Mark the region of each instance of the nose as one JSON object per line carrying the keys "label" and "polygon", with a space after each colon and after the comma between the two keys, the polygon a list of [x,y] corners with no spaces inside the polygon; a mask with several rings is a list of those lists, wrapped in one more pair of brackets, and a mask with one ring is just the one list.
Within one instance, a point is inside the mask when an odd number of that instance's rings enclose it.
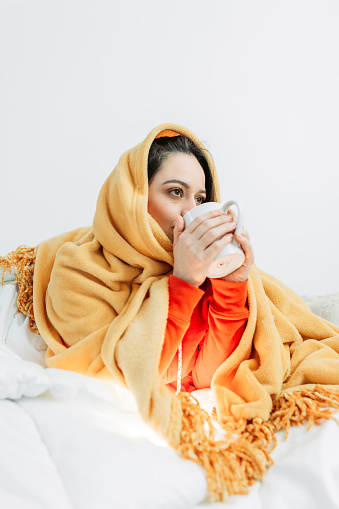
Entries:
{"label": "nose", "polygon": [[196,201],[194,196],[186,200],[181,212],[182,217],[183,216],[189,211],[196,207],[198,205]]}

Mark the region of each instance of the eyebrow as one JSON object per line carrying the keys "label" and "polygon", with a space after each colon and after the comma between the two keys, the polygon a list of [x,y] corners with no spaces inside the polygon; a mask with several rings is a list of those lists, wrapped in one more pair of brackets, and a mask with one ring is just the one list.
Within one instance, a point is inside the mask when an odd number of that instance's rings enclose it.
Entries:
{"label": "eyebrow", "polygon": [[[187,189],[191,188],[190,187],[186,182],[176,179],[172,179],[165,181],[161,184],[164,185],[170,183],[176,183],[181,185]],[[202,189],[197,192],[202,193],[206,194],[206,189]]]}

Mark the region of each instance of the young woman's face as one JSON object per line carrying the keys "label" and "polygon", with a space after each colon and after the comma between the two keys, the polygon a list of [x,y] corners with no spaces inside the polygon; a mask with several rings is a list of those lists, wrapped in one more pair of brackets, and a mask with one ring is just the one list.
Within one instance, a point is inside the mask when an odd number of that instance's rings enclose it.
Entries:
{"label": "young woman's face", "polygon": [[176,217],[179,215],[183,216],[188,211],[202,203],[206,200],[205,177],[203,169],[195,157],[191,155],[180,153],[174,153],[167,157],[153,178],[149,186],[148,211],[157,222],[171,241],[173,241],[173,233]]}

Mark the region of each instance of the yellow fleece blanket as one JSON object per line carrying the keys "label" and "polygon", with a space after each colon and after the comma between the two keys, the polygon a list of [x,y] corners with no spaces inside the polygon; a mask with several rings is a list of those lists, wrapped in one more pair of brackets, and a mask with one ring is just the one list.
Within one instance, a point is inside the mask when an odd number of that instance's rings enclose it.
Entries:
{"label": "yellow fleece blanket", "polygon": [[[147,211],[148,190],[147,169],[148,152],[153,139],[166,129],[188,137],[204,150],[214,178],[217,194],[219,189],[213,161],[198,138],[185,128],[174,124],[163,124],[152,130],[143,142],[124,153],[101,189],[92,227],[80,229],[43,242],[34,250],[19,250],[16,254],[0,260],[4,267],[16,264],[21,267],[21,309],[31,317],[48,346],[46,361],[49,367],[66,369],[101,378],[113,378],[127,387],[134,394],[142,417],[183,456],[199,463],[206,469],[210,492],[213,500],[226,500],[230,493],[245,493],[248,485],[261,478],[271,462],[268,451],[275,431],[307,418],[314,422],[331,415],[328,410],[321,411],[321,407],[339,407],[339,327],[314,315],[302,300],[291,290],[253,265],[248,284],[249,321],[238,348],[217,370],[211,383],[216,405],[214,416],[224,427],[227,434],[223,442],[214,442],[212,420],[187,393],[176,395],[160,382],[158,366],[165,334],[168,306],[168,277],[173,267],[172,244]],[[34,265],[32,310],[32,285],[26,283]],[[233,437],[236,430],[240,438]]]}

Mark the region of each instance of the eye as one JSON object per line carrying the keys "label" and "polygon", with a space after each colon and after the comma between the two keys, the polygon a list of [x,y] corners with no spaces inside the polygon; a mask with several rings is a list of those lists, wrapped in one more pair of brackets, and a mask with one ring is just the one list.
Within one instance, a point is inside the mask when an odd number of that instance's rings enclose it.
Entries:
{"label": "eye", "polygon": [[169,193],[175,196],[179,196],[178,197],[183,195],[182,189],[178,188],[173,188],[175,189],[170,189]]}
{"label": "eye", "polygon": [[205,200],[206,198],[203,196],[198,196],[197,198],[196,196],[196,201],[198,205],[202,204]]}

